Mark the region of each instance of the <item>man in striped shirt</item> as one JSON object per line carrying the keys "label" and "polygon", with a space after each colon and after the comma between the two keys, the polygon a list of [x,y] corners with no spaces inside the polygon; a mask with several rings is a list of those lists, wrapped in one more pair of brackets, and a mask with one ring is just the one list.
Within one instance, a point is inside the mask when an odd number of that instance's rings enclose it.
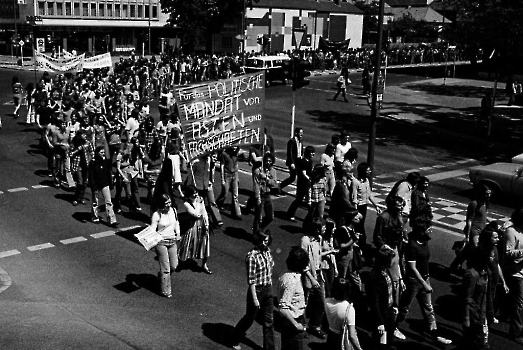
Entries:
{"label": "man in striped shirt", "polygon": [[268,230],[260,230],[254,234],[253,238],[255,246],[247,255],[246,261],[248,285],[246,313],[234,328],[233,335],[233,349],[240,350],[240,342],[254,322],[259,311],[263,312],[263,350],[274,350],[273,304],[272,281],[272,275],[274,263],[269,247],[271,243],[272,239]]}

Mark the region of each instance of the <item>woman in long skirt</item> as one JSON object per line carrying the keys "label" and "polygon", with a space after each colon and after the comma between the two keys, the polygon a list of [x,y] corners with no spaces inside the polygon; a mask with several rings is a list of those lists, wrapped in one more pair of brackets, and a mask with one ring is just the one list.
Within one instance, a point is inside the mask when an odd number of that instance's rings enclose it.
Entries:
{"label": "woman in long skirt", "polygon": [[183,234],[180,246],[180,260],[184,261],[188,259],[202,259],[202,271],[208,274],[213,274],[207,265],[207,260],[210,255],[209,228],[209,221],[203,198],[198,196],[196,188],[190,186],[186,192],[184,205],[190,221],[187,228]]}

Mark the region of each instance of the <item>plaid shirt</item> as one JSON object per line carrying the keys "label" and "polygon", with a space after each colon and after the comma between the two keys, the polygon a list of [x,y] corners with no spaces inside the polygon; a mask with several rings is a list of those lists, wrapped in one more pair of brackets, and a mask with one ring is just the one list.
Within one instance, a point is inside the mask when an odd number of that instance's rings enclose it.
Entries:
{"label": "plaid shirt", "polygon": [[271,253],[269,249],[262,251],[258,249],[253,249],[247,254],[246,261],[248,283],[249,285],[253,284],[256,286],[264,286],[272,284],[272,273],[274,262]]}
{"label": "plaid shirt", "polygon": [[310,194],[310,198],[311,202],[315,202],[316,203],[325,200],[326,190],[326,178],[322,178],[321,180],[311,185]]}
{"label": "plaid shirt", "polygon": [[86,166],[85,171],[90,161],[90,160],[94,158],[94,149],[92,144],[88,140],[83,146],[82,150],[73,154],[70,154],[70,169],[71,173],[78,171],[84,165]]}

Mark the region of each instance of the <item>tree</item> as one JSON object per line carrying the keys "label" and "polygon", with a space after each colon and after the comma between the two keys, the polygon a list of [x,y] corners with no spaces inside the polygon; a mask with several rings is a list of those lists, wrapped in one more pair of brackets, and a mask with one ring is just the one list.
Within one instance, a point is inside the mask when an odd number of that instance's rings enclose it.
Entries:
{"label": "tree", "polygon": [[[167,27],[174,27],[179,29],[181,34],[183,43],[192,49],[198,38],[210,39],[212,35],[219,32],[225,23],[238,16],[243,12],[244,5],[252,6],[252,0],[241,0],[237,1],[225,0],[161,0],[162,12],[169,14],[169,18],[167,22]],[[208,44],[211,41],[207,40]],[[257,2],[260,0],[253,0]]]}
{"label": "tree", "polygon": [[421,20],[415,20],[410,14],[406,14],[401,18],[393,21],[387,25],[387,30],[389,30],[391,37],[403,37],[405,42],[409,43],[423,41],[428,42],[432,42],[436,41],[438,34],[437,25]]}

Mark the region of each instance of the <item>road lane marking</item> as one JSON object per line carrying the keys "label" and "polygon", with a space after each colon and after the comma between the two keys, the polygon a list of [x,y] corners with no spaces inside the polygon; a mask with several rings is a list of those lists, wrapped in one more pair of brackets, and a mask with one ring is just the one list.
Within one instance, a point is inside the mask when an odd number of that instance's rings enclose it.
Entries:
{"label": "road lane marking", "polygon": [[28,250],[30,251],[34,251],[51,248],[56,247],[53,244],[49,243],[45,243],[43,244],[32,246],[27,247]]}
{"label": "road lane marking", "polygon": [[115,231],[106,231],[98,233],[94,234],[91,234],[90,236],[96,239],[110,236],[114,236],[115,235]]}
{"label": "road lane marking", "polygon": [[8,189],[7,191],[11,193],[15,192],[28,191],[28,188],[24,187],[19,187],[21,188]]}
{"label": "road lane marking", "polygon": [[17,250],[10,250],[8,251],[0,252],[0,258],[8,257],[11,256],[21,254],[21,252]]}
{"label": "road lane marking", "polygon": [[431,181],[438,181],[450,178],[457,177],[465,175],[469,173],[469,170],[460,169],[458,170],[443,172],[429,175],[425,176]]}
{"label": "road lane marking", "polygon": [[43,185],[35,185],[31,187],[34,189],[50,188],[48,187],[50,186]]}
{"label": "road lane marking", "polygon": [[81,236],[77,237],[68,239],[62,240],[60,242],[65,245],[79,242],[86,241],[88,240],[85,237]]}

